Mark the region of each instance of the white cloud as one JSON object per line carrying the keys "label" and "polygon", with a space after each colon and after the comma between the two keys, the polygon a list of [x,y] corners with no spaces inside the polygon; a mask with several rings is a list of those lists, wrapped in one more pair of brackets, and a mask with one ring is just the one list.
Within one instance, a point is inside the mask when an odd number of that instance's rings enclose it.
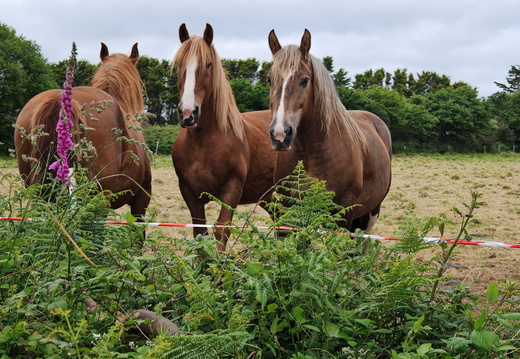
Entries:
{"label": "white cloud", "polygon": [[350,0],[268,0],[253,4],[240,0],[205,1],[201,0],[183,1],[155,0],[141,1],[121,0],[109,1],[93,0],[86,2],[82,0],[1,0],[0,11],[4,22],[22,35],[40,45],[44,56],[52,62],[63,60],[69,56],[72,42],[76,42],[79,58],[97,62],[101,42],[105,42],[111,51],[128,53],[133,43],[139,42],[140,54],[170,60],[179,46],[178,33],[179,24],[185,22],[190,33],[201,35],[207,22],[213,26],[215,32],[214,43],[221,57],[243,59],[254,57],[261,61],[269,61],[271,57],[267,42],[268,32],[274,28],[282,44],[298,43],[305,27],[312,33],[312,53],[318,57],[333,56],[335,69],[344,68],[351,77],[368,69],[383,68],[390,72],[398,68],[407,68],[410,73],[432,71],[449,76],[454,81],[463,81],[479,88],[481,97],[499,91],[493,81],[504,82],[510,67],[520,63],[520,47],[516,46],[520,33],[520,23],[517,19],[520,4],[514,0],[422,0],[366,0],[362,2]]}

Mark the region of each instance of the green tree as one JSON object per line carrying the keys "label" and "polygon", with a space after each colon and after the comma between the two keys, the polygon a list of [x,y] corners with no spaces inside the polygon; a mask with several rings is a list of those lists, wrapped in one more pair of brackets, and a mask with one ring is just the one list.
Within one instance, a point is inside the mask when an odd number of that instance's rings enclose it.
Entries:
{"label": "green tree", "polygon": [[223,59],[221,60],[223,65],[227,72],[229,80],[230,79],[242,78],[247,80],[252,83],[255,83],[259,80],[258,75],[258,70],[260,65],[259,61],[254,58],[250,58],[245,60]]}
{"label": "green tree", "polygon": [[438,120],[423,107],[409,101],[405,96],[400,94],[396,91],[377,86],[373,86],[362,93],[370,100],[369,105],[366,109],[374,113],[384,120],[391,132],[394,143],[399,142],[417,150],[427,150],[421,143],[429,143],[429,137],[431,137]]}
{"label": "green tree", "polygon": [[396,69],[392,77],[392,89],[400,94],[405,96],[406,97],[410,97],[411,93],[409,84],[409,80],[410,78],[407,72],[407,69]]}
{"label": "green tree", "polygon": [[163,125],[167,123],[172,124],[179,122],[176,110],[179,99],[177,81],[177,77],[170,74],[170,63],[166,60],[159,61],[158,59],[145,56],[141,56],[138,65],[138,69],[145,88],[145,102],[148,112],[154,116],[149,118],[150,124],[154,124]]}
{"label": "green tree", "polygon": [[425,107],[438,121],[435,129],[439,145],[439,149],[443,151],[450,148],[459,151],[472,151],[483,150],[483,147],[491,148],[495,141],[497,128],[484,102],[479,99],[477,90],[468,86],[463,86],[456,88],[449,87],[424,95],[421,102]]}
{"label": "green tree", "polygon": [[246,112],[260,110],[264,110],[269,108],[269,87],[264,83],[258,83],[254,84],[243,78],[236,78],[229,81],[234,94],[236,102],[240,112]]}
{"label": "green tree", "polygon": [[513,145],[516,146],[520,146],[520,92],[516,92],[512,94],[505,92],[497,92],[487,98],[486,103],[493,118],[496,122],[498,128],[497,133],[497,140],[507,145],[511,149]]}
{"label": "green tree", "polygon": [[259,81],[257,81],[261,84],[267,84],[267,77],[270,69],[272,65],[272,62],[262,62],[260,68],[258,72],[258,77]]}
{"label": "green tree", "polygon": [[0,47],[0,142],[5,144],[0,147],[0,152],[7,153],[9,148],[14,148],[13,131],[12,125],[15,123],[17,114],[30,98],[39,93],[52,88],[57,88],[58,84],[54,81],[46,60],[41,53],[40,47],[34,42],[17,35],[15,30],[0,22],[0,41],[2,45]]}
{"label": "green tree", "polygon": [[333,62],[333,58],[331,56],[327,56],[322,59],[322,61],[323,63],[328,72],[332,74],[334,70]]}
{"label": "green tree", "polygon": [[451,81],[449,77],[445,75],[440,75],[434,72],[428,71],[424,71],[419,74],[418,75],[416,80],[411,78],[408,85],[411,90],[411,95],[422,95],[428,93],[432,93],[436,91],[450,87]]}
{"label": "green tree", "polygon": [[354,83],[353,87],[360,90],[367,89],[373,86],[377,86],[391,88],[391,83],[392,77],[390,73],[386,72],[383,68],[375,70],[366,70],[363,74],[356,74]]}
{"label": "green tree", "polygon": [[[78,60],[74,72],[74,81],[73,86],[91,86],[91,81],[94,74],[97,69],[98,65],[92,64],[86,60]],[[63,60],[57,63],[53,63],[49,64],[50,69],[54,80],[57,84],[62,84],[65,79],[65,75],[67,67],[68,60]]]}
{"label": "green tree", "polygon": [[351,83],[351,79],[348,76],[348,72],[342,68],[336,72],[336,73],[332,75],[333,81],[335,86],[338,87],[350,87]]}
{"label": "green tree", "polygon": [[502,83],[495,82],[496,85],[504,91],[508,93],[512,93],[517,92],[520,90],[520,65],[513,65],[509,71],[506,79],[507,83],[507,85]]}

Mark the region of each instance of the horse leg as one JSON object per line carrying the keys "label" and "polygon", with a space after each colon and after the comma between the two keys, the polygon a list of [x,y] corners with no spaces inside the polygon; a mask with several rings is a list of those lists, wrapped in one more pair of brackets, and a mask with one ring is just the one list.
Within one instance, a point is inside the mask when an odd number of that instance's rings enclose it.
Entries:
{"label": "horse leg", "polygon": [[[242,194],[243,182],[236,180],[227,183],[222,189],[222,194],[221,201],[233,209],[237,209]],[[217,227],[215,234],[216,238],[220,241],[217,248],[219,252],[225,251],[226,247],[230,234],[230,229],[226,227]],[[233,217],[234,211],[222,206],[217,222],[219,224],[227,225],[231,224]]]}
{"label": "horse leg", "polygon": [[[217,227],[215,232],[215,236],[219,242],[217,246],[218,251],[221,252],[225,251],[228,240],[230,236],[230,229],[227,227]],[[222,207],[217,221],[218,224],[225,225],[231,224],[233,216],[233,212],[226,208]],[[236,209],[236,206],[232,207]]]}
{"label": "horse leg", "polygon": [[204,226],[207,224],[205,210],[204,208],[205,204],[199,201],[190,202],[186,201],[189,209],[192,220],[193,225],[195,225],[193,228],[193,235],[195,239],[199,235],[204,236],[208,235],[208,229]]}
{"label": "horse leg", "polygon": [[[353,220],[352,230],[359,229],[363,230],[366,234],[370,234],[378,219],[381,203],[369,212],[360,217]],[[366,254],[368,250],[368,241],[364,240],[363,244],[362,253]]]}
{"label": "horse leg", "polygon": [[372,230],[378,219],[379,214],[380,210],[380,204],[373,209],[369,212],[360,217],[354,219],[351,226],[351,231],[355,231],[357,229],[362,229],[365,233],[369,234]]}

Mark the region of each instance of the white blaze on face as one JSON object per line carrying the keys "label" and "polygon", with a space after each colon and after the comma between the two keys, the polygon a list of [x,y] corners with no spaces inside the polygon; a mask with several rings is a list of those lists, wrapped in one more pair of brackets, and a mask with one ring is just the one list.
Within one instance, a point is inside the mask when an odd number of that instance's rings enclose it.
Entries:
{"label": "white blaze on face", "polygon": [[192,114],[195,109],[195,91],[196,75],[197,63],[196,59],[191,60],[186,69],[186,72],[183,95],[181,100],[183,117],[186,118],[192,115]]}
{"label": "white blaze on face", "polygon": [[282,89],[280,97],[280,101],[275,115],[274,138],[279,141],[283,142],[286,136],[284,129],[283,122],[285,115],[285,106],[284,102],[285,94],[285,90],[289,80],[290,76],[289,76],[283,81]]}

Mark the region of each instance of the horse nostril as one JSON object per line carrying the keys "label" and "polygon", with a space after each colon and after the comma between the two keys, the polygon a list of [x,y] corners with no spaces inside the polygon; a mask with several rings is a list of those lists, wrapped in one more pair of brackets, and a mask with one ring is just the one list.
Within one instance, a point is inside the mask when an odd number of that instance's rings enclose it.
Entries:
{"label": "horse nostril", "polygon": [[292,126],[289,126],[285,132],[286,136],[286,137],[291,136],[292,136],[293,130]]}
{"label": "horse nostril", "polygon": [[193,112],[194,117],[195,116],[199,114],[199,106],[195,106],[195,108]]}

